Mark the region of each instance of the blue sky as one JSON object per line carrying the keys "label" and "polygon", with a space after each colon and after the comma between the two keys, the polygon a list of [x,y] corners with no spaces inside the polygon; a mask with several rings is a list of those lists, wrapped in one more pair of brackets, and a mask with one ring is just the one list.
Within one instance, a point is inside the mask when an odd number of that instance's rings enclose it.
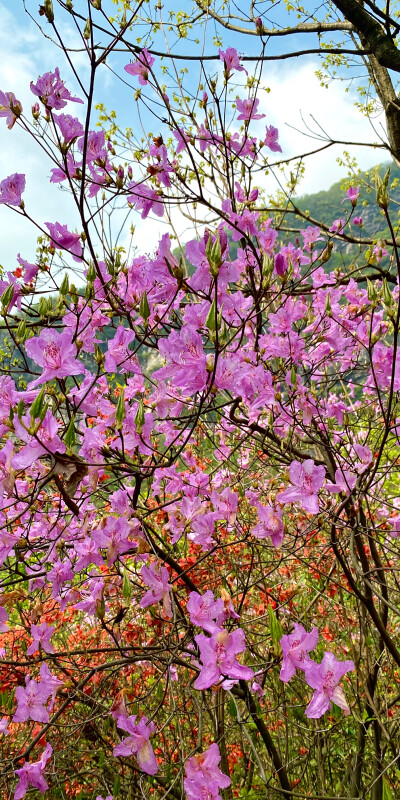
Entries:
{"label": "blue sky", "polygon": [[[313,56],[302,60],[268,63],[263,67],[262,85],[270,89],[269,93],[260,93],[262,109],[266,116],[261,125],[272,124],[279,128],[284,158],[315,147],[315,142],[298,131],[304,129],[303,120],[315,128],[311,115],[315,116],[333,138],[363,141],[378,141],[382,119],[376,119],[377,133],[372,132],[369,124],[354,107],[355,94],[344,92],[344,86],[337,81],[327,89],[321,88],[314,74],[319,62]],[[34,99],[29,89],[30,80],[58,65],[67,85],[78,94],[80,90],[56,47],[44,38],[24,11],[22,0],[16,0],[11,4],[0,0],[1,27],[0,38],[2,61],[0,68],[0,89],[14,92],[28,113]],[[11,132],[6,128],[4,120],[0,120],[0,179],[14,172],[25,172],[27,176],[26,207],[40,223],[57,220],[74,227],[78,222],[67,194],[49,183],[50,165],[28,137],[15,126]],[[15,256],[19,251],[26,260],[33,260],[37,232],[9,210],[0,205],[0,225],[4,232],[0,245],[0,262],[6,270],[16,268]],[[103,101],[109,109],[114,108],[123,126],[130,126],[139,131],[132,89],[117,80],[106,67],[99,74],[94,101]],[[336,164],[336,157],[342,153],[344,147],[336,147],[310,160],[302,186],[303,193],[320,190],[341,177],[345,171]],[[165,223],[149,219],[144,222],[136,215],[131,219],[137,227],[135,240],[139,248],[147,250],[150,242],[154,245],[159,235],[166,231]],[[382,151],[356,147],[352,152],[363,169],[388,158]],[[73,54],[74,63],[85,82],[89,79],[88,65],[85,53]],[[122,66],[130,60],[125,54],[113,56],[109,65],[125,78]],[[243,38],[224,34],[224,47],[231,43],[243,52]],[[177,42],[175,50],[180,53],[193,53],[193,42]],[[194,62],[185,62],[190,69],[189,76],[195,86],[200,67]],[[63,30],[71,42],[74,35],[68,14],[63,20]],[[189,238],[187,223],[176,219],[176,227],[185,239]],[[290,48],[305,47],[304,37],[290,37]],[[246,36],[247,53],[256,53],[257,40]],[[26,6],[37,17],[38,0],[27,0]],[[281,52],[286,42],[274,39],[272,51]],[[68,113],[82,113],[83,106],[69,104]],[[50,32],[50,26],[41,18],[44,32]],[[103,0],[103,8],[114,8],[109,0]],[[206,42],[205,52],[212,53],[212,46]],[[162,41],[155,41],[153,46],[162,49]],[[136,28],[131,37],[139,36],[142,32]],[[273,192],[274,186],[271,178],[268,187]],[[211,72],[217,70],[218,64],[209,67]],[[84,5],[80,0],[75,0],[74,6]],[[152,133],[158,133],[152,121]],[[133,77],[131,85],[138,86]],[[95,111],[93,128],[97,120]]]}

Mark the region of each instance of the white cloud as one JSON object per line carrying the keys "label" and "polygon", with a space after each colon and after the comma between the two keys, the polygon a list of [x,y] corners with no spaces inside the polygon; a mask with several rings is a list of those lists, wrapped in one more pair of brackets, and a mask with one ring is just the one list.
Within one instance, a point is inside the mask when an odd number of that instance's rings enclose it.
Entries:
{"label": "white cloud", "polygon": [[[382,127],[384,120],[383,114],[374,120],[375,132],[370,123],[355,106],[356,95],[353,91],[345,92],[345,83],[338,81],[333,81],[328,88],[322,88],[315,74],[318,62],[299,65],[293,63],[281,67],[277,65],[265,68],[263,77],[264,83],[272,90],[260,104],[266,116],[265,122],[279,128],[283,159],[314,150],[324,144],[303,134],[310,134],[306,126],[316,133],[320,133],[318,122],[331,139],[350,142],[380,143],[379,135],[384,133]],[[361,169],[366,169],[371,166],[391,159],[388,152],[379,148],[365,147],[356,144],[352,146],[336,145],[306,159],[306,173],[301,185],[301,193],[312,193],[329,187],[347,172],[335,162],[337,157],[342,155],[344,150],[348,150],[356,158]]]}

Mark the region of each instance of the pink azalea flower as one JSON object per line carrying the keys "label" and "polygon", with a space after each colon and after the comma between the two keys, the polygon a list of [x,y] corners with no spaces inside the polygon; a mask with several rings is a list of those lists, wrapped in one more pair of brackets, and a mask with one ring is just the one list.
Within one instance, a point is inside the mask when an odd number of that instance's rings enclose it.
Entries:
{"label": "pink azalea flower", "polygon": [[49,720],[49,713],[44,705],[47,701],[51,693],[48,690],[42,681],[38,682],[27,675],[25,679],[25,688],[19,685],[14,693],[18,704],[17,709],[13,717],[13,722],[25,722],[30,719],[37,722],[47,723]]}
{"label": "pink azalea flower", "polygon": [[0,117],[5,117],[7,126],[10,131],[15,123],[17,118],[22,114],[22,106],[15,96],[12,92],[5,92],[0,91]]}
{"label": "pink azalea flower", "polygon": [[177,155],[185,149],[187,148],[187,144],[190,140],[190,138],[185,132],[182,128],[172,130],[173,134],[177,142],[176,155]]}
{"label": "pink azalea flower", "polygon": [[306,229],[301,229],[300,232],[303,237],[305,249],[310,250],[312,245],[318,241],[322,241],[324,239],[320,235],[320,228],[318,227],[309,225]]}
{"label": "pink azalea flower", "polygon": [[373,256],[374,254],[377,260],[377,261],[381,261],[382,259],[388,255],[388,252],[382,244],[378,244],[374,246],[373,251]]}
{"label": "pink azalea flower", "polygon": [[120,756],[129,757],[133,754],[136,755],[140,769],[150,775],[156,774],[158,770],[158,765],[151,745],[149,739],[156,729],[153,722],[149,722],[145,716],[136,724],[136,714],[128,717],[124,716],[118,717],[117,722],[118,727],[128,732],[130,735],[114,748],[113,753],[115,757]]}
{"label": "pink azalea flower", "polygon": [[26,443],[19,452],[14,455],[11,462],[13,468],[17,470],[25,469],[30,466],[39,458],[44,455],[55,452],[64,453],[66,448],[57,433],[59,425],[49,409],[48,409],[35,437],[31,436],[26,429],[30,425],[30,420],[26,417],[21,420],[26,424],[24,428],[17,418],[14,418],[15,431],[17,436]]}
{"label": "pink azalea flower", "polygon": [[355,207],[357,203],[357,199],[359,195],[360,191],[360,188],[351,186],[348,190],[347,189],[346,195],[341,202],[343,203],[344,202],[349,199],[351,202],[353,207]]}
{"label": "pink azalea flower", "polygon": [[0,451],[0,497],[5,492],[9,497],[11,494],[15,483],[14,474],[12,468],[12,459],[14,455],[14,446],[11,440],[9,439]]}
{"label": "pink azalea flower", "polygon": [[45,222],[46,225],[50,232],[51,242],[52,246],[57,249],[64,249],[73,255],[73,260],[79,263],[81,261],[82,251],[82,242],[79,234],[76,234],[69,231],[66,225],[63,225],[57,222],[55,223]]}
{"label": "pink azalea flower", "polygon": [[30,785],[31,786],[43,793],[48,789],[48,785],[42,774],[47,762],[51,756],[53,751],[51,745],[48,743],[43,753],[38,762],[26,762],[21,769],[14,770],[19,779],[14,795],[14,800],[21,800],[25,795]]}
{"label": "pink azalea flower", "polygon": [[8,204],[14,206],[20,206],[22,202],[22,194],[25,189],[26,180],[25,178],[25,174],[15,173],[0,181],[0,204]]}
{"label": "pink azalea flower", "polygon": [[10,732],[8,728],[8,721],[7,717],[3,717],[0,721],[0,734],[7,735],[9,735]]}
{"label": "pink azalea flower", "polygon": [[221,757],[218,745],[214,742],[207,750],[190,758],[187,762],[185,769],[184,788],[189,800],[217,800],[220,798],[219,789],[224,789],[231,785],[231,779],[220,771],[219,766]]}
{"label": "pink azalea flower", "polygon": [[207,381],[206,358],[203,348],[203,341],[201,335],[191,327],[184,325],[179,332],[173,330],[166,339],[161,339],[159,343],[159,350],[162,356],[171,363],[153,373],[153,378],[160,379],[171,378],[174,385],[182,389],[185,394],[191,395],[204,389]]}
{"label": "pink azalea flower", "polygon": [[203,628],[203,629],[212,634],[219,628],[219,622],[224,611],[224,603],[221,598],[215,599],[214,594],[211,590],[207,590],[203,595],[193,592],[190,593],[187,605],[187,609],[190,615],[190,619],[193,624]]}
{"label": "pink azalea flower", "polygon": [[136,336],[133,331],[121,325],[117,328],[114,338],[108,342],[108,348],[105,356],[104,369],[108,372],[117,372],[115,371],[125,372],[129,370],[129,362],[133,354],[129,351],[128,346]]}
{"label": "pink azalea flower", "polygon": [[74,567],[75,571],[77,572],[87,567],[92,564],[99,565],[104,563],[101,555],[99,552],[97,543],[92,539],[86,536],[83,540],[74,542],[74,549],[78,557]]}
{"label": "pink azalea flower", "polygon": [[387,520],[387,521],[391,527],[389,531],[389,535],[393,538],[400,538],[400,516],[395,516],[397,517],[392,517]]}
{"label": "pink azalea flower", "polygon": [[99,162],[105,162],[107,158],[107,152],[104,131],[89,131],[87,138],[83,136],[78,142],[78,148],[83,153],[85,146],[85,140],[86,142],[86,163],[101,161]]}
{"label": "pink azalea flower", "polygon": [[340,233],[340,234],[344,232],[345,222],[344,218],[339,218],[335,220],[334,221],[332,225],[329,229],[330,232],[335,233]]}
{"label": "pink azalea flower", "polygon": [[50,641],[52,635],[55,629],[54,626],[48,626],[46,622],[44,622],[39,625],[31,624],[31,633],[33,640],[26,652],[28,655],[32,655],[39,649],[39,645],[46,653],[54,653],[54,648]]}
{"label": "pink azalea flower", "polygon": [[283,252],[277,252],[274,258],[274,269],[277,275],[281,277],[285,274],[288,268],[288,262],[287,258]]}
{"label": "pink azalea flower", "polygon": [[301,463],[293,460],[289,468],[289,475],[293,486],[278,494],[275,498],[280,502],[286,504],[286,503],[299,502],[304,510],[316,515],[319,511],[318,492],[324,483],[325,477],[325,469],[322,465],[317,467],[312,459],[308,459]]}
{"label": "pink azalea flower", "polygon": [[84,370],[83,364],[75,358],[76,352],[76,347],[71,338],[71,333],[68,331],[58,332],[49,328],[45,328],[40,331],[39,336],[29,339],[26,343],[26,349],[27,353],[43,370],[42,374],[30,384],[30,389],[54,378],[65,378],[71,375],[75,375],[82,374]]}
{"label": "pink azalea flower", "polygon": [[353,224],[358,227],[361,228],[363,224],[363,220],[362,217],[358,217],[356,215],[353,219]]}
{"label": "pink azalea flower", "polygon": [[125,66],[124,70],[128,73],[135,76],[139,75],[139,83],[143,86],[147,84],[149,75],[149,70],[153,65],[155,61],[146,48],[143,48],[136,61]]}
{"label": "pink azalea flower", "polygon": [[337,493],[344,492],[347,496],[356,484],[357,476],[353,474],[348,470],[344,470],[338,469],[335,473],[335,483],[328,482],[325,486],[326,490],[332,493]]}
{"label": "pink azalea flower", "polygon": [[236,49],[232,47],[228,47],[224,53],[220,48],[219,53],[220,58],[224,63],[225,69],[228,76],[234,70],[247,72],[241,64],[240,59],[238,53]]}
{"label": "pink azalea flower", "polygon": [[65,107],[68,101],[83,103],[83,100],[72,96],[61,79],[58,66],[53,73],[49,72],[39,77],[36,83],[31,82],[30,86],[32,93],[40,99],[47,108],[52,109],[59,110]]}
{"label": "pink azalea flower", "polygon": [[361,472],[372,463],[373,458],[371,450],[368,446],[358,445],[360,444],[354,444],[353,446],[356,454],[360,460],[361,464],[355,466],[356,472]]}
{"label": "pink azalea flower", "polygon": [[149,213],[153,211],[157,216],[162,217],[164,213],[164,207],[156,190],[149,187],[142,183],[133,183],[128,186],[132,193],[126,199],[135,207],[138,212],[141,212],[141,218],[146,219]]}
{"label": "pink azalea flower", "polygon": [[0,633],[3,633],[8,631],[8,627],[5,623],[7,622],[8,618],[8,614],[6,610],[3,606],[0,606]]}
{"label": "pink azalea flower", "polygon": [[[91,535],[93,539],[99,547],[107,549],[107,559],[108,563],[114,563],[118,555],[127,551],[132,547],[132,541],[128,538],[131,531],[129,524],[126,518],[122,517],[117,518],[108,516],[104,527],[93,530]],[[132,509],[128,510],[132,513]]]}
{"label": "pink azalea flower", "polygon": [[57,115],[53,114],[53,120],[59,128],[65,144],[68,144],[84,134],[83,126],[79,120],[79,119],[66,114],[61,114]]}
{"label": "pink azalea flower", "polygon": [[308,655],[308,653],[315,648],[318,642],[319,634],[317,628],[314,626],[309,634],[301,624],[294,623],[294,633],[287,635],[283,635],[280,642],[282,648],[283,658],[282,666],[280,674],[280,679],[285,682],[289,681],[295,673],[297,668],[304,671],[307,663],[312,661]]}
{"label": "pink azalea flower", "polygon": [[342,688],[338,686],[339,681],[346,673],[355,669],[353,661],[349,660],[342,662],[338,661],[332,653],[328,652],[324,654],[322,662],[319,665],[312,661],[306,664],[305,673],[305,677],[308,685],[315,689],[312,699],[306,709],[305,713],[308,718],[319,718],[327,711],[331,709],[331,701],[344,710],[345,715],[349,714],[350,710],[344,695]]}
{"label": "pink azalea flower", "polygon": [[261,119],[265,117],[265,114],[258,114],[257,111],[259,103],[259,99],[255,99],[250,97],[242,101],[239,97],[236,100],[236,105],[237,109],[240,113],[237,117],[238,120],[243,120],[248,121]]}
{"label": "pink azalea flower", "polygon": [[280,546],[282,542],[284,533],[284,526],[282,520],[282,511],[272,506],[264,506],[258,505],[258,515],[260,522],[251,529],[251,534],[257,538],[262,539],[270,537],[273,545],[276,547]]}
{"label": "pink azalea flower", "polygon": [[78,177],[78,170],[81,166],[81,162],[76,163],[72,155],[69,151],[66,156],[66,167],[63,169],[59,167],[51,168],[51,174],[50,183],[58,183],[62,182],[67,179],[67,175],[72,180]]}
{"label": "pink azalea flower", "polygon": [[194,684],[194,688],[204,690],[219,682],[224,676],[237,680],[243,679],[248,680],[254,677],[253,670],[241,664],[237,660],[236,655],[246,650],[245,637],[243,630],[239,628],[230,633],[226,630],[222,629],[214,631],[211,637],[207,637],[203,634],[196,635],[195,639],[200,651],[200,657],[202,664],[201,670]]}
{"label": "pink azalea flower", "polygon": [[20,266],[24,268],[23,279],[26,284],[30,283],[36,276],[39,269],[39,265],[33,264],[28,262],[22,258],[20,254],[17,255],[17,260]]}
{"label": "pink azalea flower", "polygon": [[169,577],[168,571],[165,567],[161,567],[161,571],[158,570],[155,561],[148,567],[144,564],[141,570],[141,577],[145,584],[150,588],[141,599],[140,604],[141,608],[145,608],[155,603],[162,601],[164,612],[168,618],[172,617],[171,597],[170,594],[172,588],[168,581]]}
{"label": "pink azalea flower", "polygon": [[279,134],[279,130],[272,125],[266,128],[266,137],[263,143],[273,152],[282,152],[282,149],[278,142]]}

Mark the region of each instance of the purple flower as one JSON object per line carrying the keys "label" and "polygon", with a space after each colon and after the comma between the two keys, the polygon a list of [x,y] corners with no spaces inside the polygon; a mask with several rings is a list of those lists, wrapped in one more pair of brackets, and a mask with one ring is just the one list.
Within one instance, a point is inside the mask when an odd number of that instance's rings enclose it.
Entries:
{"label": "purple flower", "polygon": [[247,74],[247,72],[241,64],[240,59],[238,53],[236,49],[232,47],[228,47],[224,53],[220,48],[219,53],[220,58],[224,63],[224,65],[228,78],[232,70],[243,71]]}
{"label": "purple flower", "polygon": [[250,97],[244,100],[237,98],[236,101],[236,105],[237,109],[240,113],[237,117],[238,120],[244,120],[248,121],[261,119],[265,117],[265,114],[258,114],[257,110],[259,103],[259,99],[255,99]]}
{"label": "purple flower", "polygon": [[25,679],[25,688],[19,685],[14,693],[18,704],[17,709],[13,717],[13,722],[25,722],[30,719],[37,722],[46,723],[50,720],[48,711],[44,706],[48,699],[51,693],[46,688],[43,681],[38,682],[27,675]]}
{"label": "purple flower", "polygon": [[4,447],[0,451],[0,497],[4,492],[9,496],[11,496],[15,481],[14,478],[14,474],[12,468],[12,459],[14,455],[14,446],[11,440],[8,439]]}
{"label": "purple flower", "polygon": [[266,137],[263,143],[273,152],[282,152],[282,149],[278,142],[279,134],[278,129],[271,125],[266,128]]}
{"label": "purple flower", "polygon": [[141,218],[146,219],[149,213],[153,211],[157,216],[162,217],[164,213],[164,208],[163,204],[160,200],[160,196],[156,190],[149,187],[142,183],[132,183],[128,186],[132,193],[126,199],[135,207],[138,212],[141,212]]}
{"label": "purple flower", "polygon": [[282,520],[282,511],[271,506],[267,506],[265,507],[260,505],[258,508],[258,515],[260,522],[251,529],[251,534],[257,538],[262,539],[270,537],[273,545],[276,547],[280,546],[283,540],[284,528]]}
{"label": "purple flower", "polygon": [[[86,163],[101,161],[103,165],[107,158],[107,151],[105,141],[105,136],[104,131],[89,131],[86,141]],[[85,137],[82,137],[78,142],[78,148],[83,153],[85,146]]]}
{"label": "purple flower", "polygon": [[28,283],[35,278],[37,273],[39,270],[39,265],[33,264],[28,262],[22,258],[20,254],[17,255],[17,260],[20,266],[24,268],[24,272],[23,277],[24,283]]}
{"label": "purple flower", "polygon": [[171,378],[175,387],[180,387],[185,394],[190,395],[203,390],[207,382],[206,357],[203,348],[203,341],[201,335],[190,326],[184,325],[179,332],[173,330],[166,339],[159,340],[159,350],[162,356],[171,363],[153,373],[153,378],[162,379]]}
{"label": "purple flower", "polygon": [[140,604],[141,608],[145,608],[157,602],[162,601],[164,612],[168,618],[172,618],[172,611],[170,594],[172,588],[168,581],[169,577],[168,570],[163,566],[159,572],[155,561],[148,567],[143,565],[141,572],[142,581],[150,588],[141,599]]}
{"label": "purple flower", "polygon": [[15,96],[12,92],[5,92],[0,91],[0,117],[5,117],[7,126],[11,130],[15,123],[17,118],[22,114],[22,106]]}
{"label": "purple flower", "polygon": [[38,458],[51,452],[64,453],[66,448],[58,435],[58,424],[56,420],[49,409],[48,409],[35,437],[31,436],[26,429],[30,424],[30,420],[26,417],[21,419],[25,426],[24,428],[18,418],[14,418],[15,432],[18,437],[27,444],[16,454],[14,455],[11,462],[13,468],[17,470],[25,469],[33,464]]}
{"label": "purple flower", "polygon": [[360,188],[351,186],[348,190],[347,189],[346,195],[341,202],[345,202],[346,200],[350,199],[351,202],[353,207],[355,207],[357,203],[357,199],[359,195],[360,191]]}
{"label": "purple flower", "polygon": [[345,224],[345,220],[343,218],[339,218],[335,220],[334,221],[332,225],[329,229],[330,232],[334,233],[338,233],[342,234],[344,231]]}
{"label": "purple flower", "polygon": [[79,234],[76,234],[69,231],[66,225],[63,225],[58,222],[54,223],[45,222],[46,225],[49,230],[51,239],[51,245],[55,248],[65,249],[73,255],[73,260],[79,263],[81,261],[82,251],[82,242]]}
{"label": "purple flower", "polygon": [[6,610],[3,606],[0,606],[0,633],[3,633],[8,631],[8,627],[5,623],[7,622],[8,618],[8,614]]}
{"label": "purple flower", "polygon": [[356,226],[361,228],[363,224],[363,222],[362,217],[358,217],[356,215],[353,219],[353,224]]}
{"label": "purple flower", "polygon": [[357,472],[361,472],[368,466],[372,463],[373,458],[371,450],[368,446],[359,445],[357,443],[353,445],[356,454],[360,460],[361,464],[355,466]]}
{"label": "purple flower", "polygon": [[6,203],[13,206],[20,206],[22,202],[22,194],[25,189],[25,174],[15,173],[0,181],[0,204]]}
{"label": "purple flower", "polygon": [[295,673],[297,668],[304,671],[307,663],[312,661],[307,654],[316,647],[319,636],[318,629],[314,626],[309,634],[302,625],[298,623],[294,623],[294,633],[287,635],[283,635],[280,642],[282,648],[283,658],[282,666],[280,674],[280,679],[285,682],[289,681]]}
{"label": "purple flower", "polygon": [[187,148],[187,144],[190,140],[190,137],[184,132],[183,128],[173,129],[173,134],[177,142],[176,155],[177,155],[185,149]]}
{"label": "purple flower", "polygon": [[153,722],[149,722],[145,716],[136,724],[136,714],[128,717],[124,715],[117,718],[117,726],[131,734],[123,739],[122,743],[114,748],[113,753],[114,757],[121,756],[129,757],[133,754],[136,755],[139,766],[144,772],[150,775],[156,774],[158,770],[158,766],[153,749],[149,741],[150,737],[156,730]]}
{"label": "purple flower", "polygon": [[129,361],[132,355],[127,346],[131,343],[135,336],[133,331],[124,327],[122,324],[117,329],[115,335],[112,340],[109,341],[107,351],[105,355],[104,369],[108,372],[115,372],[118,370],[121,372],[125,372],[129,370]]}
{"label": "purple flower", "polygon": [[301,229],[300,232],[302,234],[304,242],[304,247],[308,250],[310,250],[312,245],[314,245],[317,241],[321,241],[323,240],[320,234],[320,228],[318,227],[309,225],[306,229]]}
{"label": "purple flower", "polygon": [[34,337],[26,342],[26,349],[27,353],[37,364],[43,368],[43,373],[30,384],[30,389],[54,378],[63,378],[73,375],[83,374],[84,368],[82,364],[75,358],[76,352],[76,347],[72,341],[70,332],[66,331],[59,333],[49,328],[42,329],[38,337]]}
{"label": "purple flower", "polygon": [[153,65],[155,61],[146,48],[143,48],[136,61],[125,66],[123,70],[132,75],[139,75],[139,83],[143,86],[147,84],[149,75],[149,70]]}
{"label": "purple flower", "polygon": [[325,487],[328,492],[337,493],[344,492],[347,496],[356,484],[357,476],[352,474],[349,470],[344,470],[338,469],[335,473],[335,483],[326,483]]}
{"label": "purple flower", "polygon": [[32,93],[40,98],[46,108],[59,110],[65,107],[68,101],[83,103],[81,99],[71,96],[69,90],[65,87],[64,83],[60,78],[60,74],[57,66],[54,73],[49,72],[39,77],[36,83],[31,82],[30,86]]}
{"label": "purple flower", "polygon": [[78,118],[75,118],[70,115],[64,114],[57,115],[53,114],[53,119],[59,128],[65,143],[69,143],[83,135],[84,131],[83,127]]}
{"label": "purple flower", "polygon": [[127,551],[132,547],[132,543],[128,538],[131,531],[128,521],[123,517],[118,517],[108,516],[104,527],[92,531],[92,537],[99,547],[107,549],[107,557],[108,563],[114,563],[119,554]]}
{"label": "purple flower", "polygon": [[21,800],[25,795],[30,785],[43,793],[48,789],[48,785],[42,774],[47,762],[51,756],[53,751],[51,745],[48,743],[40,759],[36,762],[26,762],[21,769],[14,770],[19,779],[14,795],[14,800]]}
{"label": "purple flower", "polygon": [[316,514],[319,510],[318,493],[324,482],[325,478],[325,469],[322,465],[317,467],[312,459],[308,459],[301,463],[293,460],[289,468],[289,475],[293,486],[276,496],[277,501],[284,503],[299,502],[304,510],[312,514]]}
{"label": "purple flower", "polygon": [[277,252],[274,258],[274,269],[277,275],[281,277],[285,274],[288,268],[288,261],[286,256],[281,252]]}
{"label": "purple flower", "polygon": [[391,527],[389,531],[389,535],[393,538],[400,538],[400,516],[395,516],[397,517],[392,517],[387,520],[387,521]]}
{"label": "purple flower", "polygon": [[54,653],[54,648],[50,641],[52,635],[55,629],[54,626],[48,626],[46,622],[44,622],[39,625],[31,624],[31,634],[34,639],[27,650],[27,655],[32,655],[39,649],[39,645],[46,653]]}
{"label": "purple flower", "polygon": [[199,648],[202,665],[201,671],[193,685],[197,689],[206,689],[219,682],[223,676],[237,680],[243,679],[248,680],[254,677],[253,670],[241,664],[237,660],[236,655],[246,650],[245,637],[243,630],[239,628],[230,633],[222,629],[214,631],[211,637],[207,637],[203,634],[196,635],[195,640]]}
{"label": "purple flower", "polygon": [[306,664],[305,671],[305,677],[309,686],[315,690],[311,701],[307,707],[305,713],[308,718],[320,718],[326,711],[331,709],[331,701],[344,710],[345,715],[349,714],[350,710],[344,695],[342,688],[338,686],[340,679],[348,672],[355,669],[353,661],[349,660],[342,662],[338,661],[332,653],[328,652],[324,654],[322,662],[319,665],[312,661]]}
{"label": "purple flower", "polygon": [[231,783],[231,779],[220,771],[219,766],[221,757],[218,745],[214,742],[207,750],[190,758],[187,763],[185,769],[184,788],[189,800],[217,800],[220,798],[219,789],[227,788]]}
{"label": "purple flower", "polygon": [[193,624],[203,628],[203,629],[212,634],[219,627],[218,623],[224,611],[224,603],[222,598],[215,599],[213,592],[208,589],[203,596],[195,592],[191,592],[188,599],[187,608],[190,615],[190,619]]}

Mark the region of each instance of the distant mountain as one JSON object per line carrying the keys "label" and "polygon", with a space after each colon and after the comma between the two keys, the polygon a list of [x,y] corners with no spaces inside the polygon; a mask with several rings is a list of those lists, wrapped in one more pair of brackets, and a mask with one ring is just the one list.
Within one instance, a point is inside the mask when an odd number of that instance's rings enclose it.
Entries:
{"label": "distant mountain", "polygon": [[[281,224],[282,233],[292,240],[297,235],[291,231],[285,232],[286,228],[300,230],[309,224],[324,223],[329,229],[336,218],[347,218],[351,205],[349,200],[342,202],[350,185],[360,187],[360,193],[355,211],[351,220],[345,229],[345,233],[359,240],[366,239],[390,238],[390,232],[383,212],[376,203],[375,180],[376,172],[383,178],[389,166],[390,167],[389,190],[391,200],[389,210],[394,228],[398,219],[398,205],[400,208],[400,168],[391,162],[382,164],[358,175],[350,178],[345,178],[334,184],[327,190],[323,190],[318,193],[300,196],[292,201],[295,206],[309,217],[309,221],[292,213],[287,213]],[[335,240],[334,252],[329,263],[329,269],[334,268],[351,259],[359,248],[358,245]],[[363,224],[361,229],[353,224],[353,216],[362,217]]]}

